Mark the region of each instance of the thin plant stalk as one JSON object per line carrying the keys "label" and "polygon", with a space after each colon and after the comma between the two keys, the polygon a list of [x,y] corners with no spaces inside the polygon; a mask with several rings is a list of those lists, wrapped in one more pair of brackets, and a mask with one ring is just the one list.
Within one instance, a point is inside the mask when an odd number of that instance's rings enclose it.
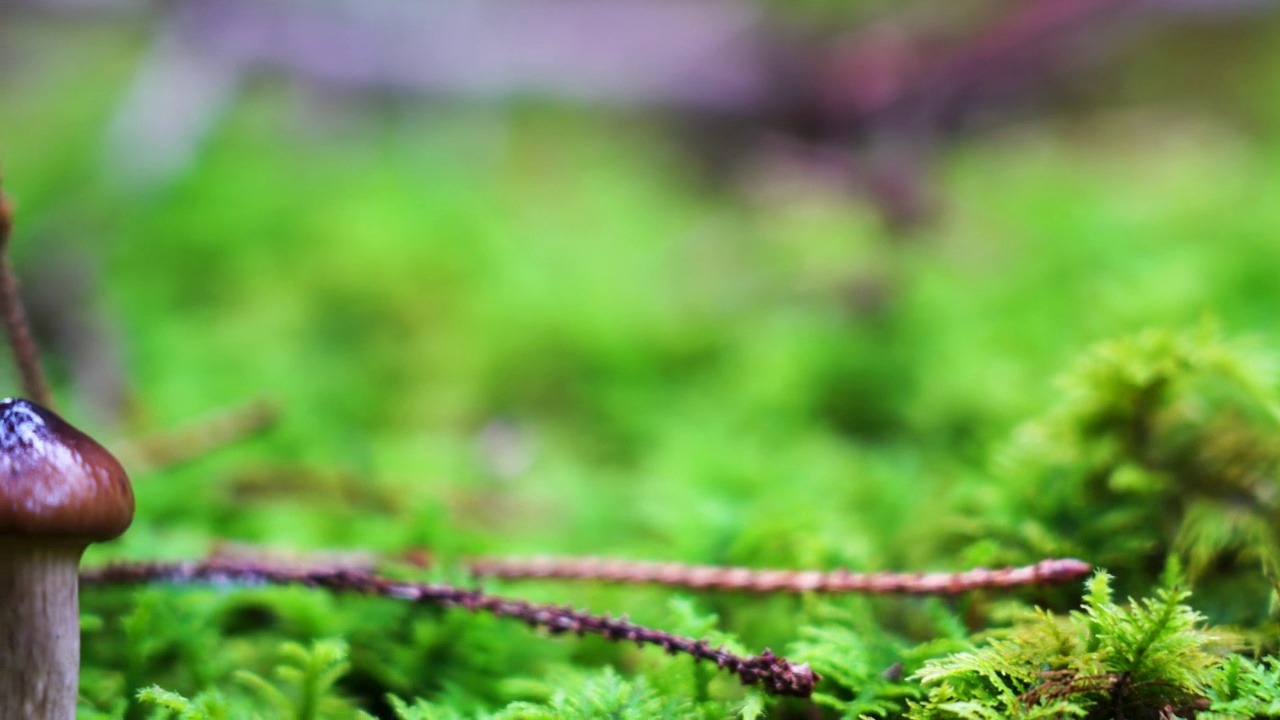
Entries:
{"label": "thin plant stalk", "polygon": [[52,396],[39,362],[39,352],[31,333],[24,306],[19,293],[19,285],[10,261],[8,249],[13,226],[13,207],[6,195],[0,189],[0,315],[21,377],[24,394],[30,399],[47,408],[54,409]]}

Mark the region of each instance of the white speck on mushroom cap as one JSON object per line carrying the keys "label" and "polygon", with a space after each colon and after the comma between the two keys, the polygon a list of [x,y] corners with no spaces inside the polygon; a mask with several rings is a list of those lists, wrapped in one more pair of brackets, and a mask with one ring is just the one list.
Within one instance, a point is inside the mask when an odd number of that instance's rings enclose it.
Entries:
{"label": "white speck on mushroom cap", "polygon": [[52,438],[45,420],[28,407],[16,405],[3,414],[0,424],[0,470],[6,483],[26,482],[24,505],[26,510],[36,512],[40,507],[66,504],[73,491],[73,486],[66,482],[57,482],[57,478],[47,475],[23,479],[23,470],[38,462],[60,468],[78,468],[100,483],[106,482],[105,474],[100,470],[88,467],[80,453]]}

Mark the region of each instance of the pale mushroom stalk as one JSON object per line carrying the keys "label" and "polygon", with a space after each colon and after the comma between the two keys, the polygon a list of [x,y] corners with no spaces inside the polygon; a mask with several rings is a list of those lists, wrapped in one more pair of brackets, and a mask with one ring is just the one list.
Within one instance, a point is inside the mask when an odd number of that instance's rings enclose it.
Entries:
{"label": "pale mushroom stalk", "polygon": [[0,717],[27,718],[72,718],[75,714],[78,685],[80,646],[78,598],[78,566],[85,547],[62,546],[34,549],[9,541],[0,546],[0,627],[4,630],[0,644]]}
{"label": "pale mushroom stalk", "polygon": [[135,502],[126,472],[107,450],[48,410],[24,399],[0,400],[0,718],[39,718],[45,720],[74,720],[76,710],[80,657],[78,565],[88,544],[119,536],[131,523]]}

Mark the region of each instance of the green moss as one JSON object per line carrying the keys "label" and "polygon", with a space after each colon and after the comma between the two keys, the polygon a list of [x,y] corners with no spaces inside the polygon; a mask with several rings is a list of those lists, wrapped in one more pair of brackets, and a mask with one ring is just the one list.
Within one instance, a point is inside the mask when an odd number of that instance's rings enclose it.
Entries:
{"label": "green moss", "polygon": [[[834,192],[756,146],[734,151],[766,159],[769,193],[706,185],[694,149],[642,114],[521,102],[473,107],[325,98],[268,78],[249,82],[190,165],[167,185],[139,189],[101,161],[101,144],[151,27],[142,15],[100,26],[6,11],[0,37],[25,63],[0,79],[5,186],[18,202],[17,269],[60,288],[77,277],[50,258],[93,269],[72,312],[110,340],[111,362],[89,362],[58,342],[46,342],[65,413],[112,444],[266,395],[282,413],[273,431],[184,465],[137,473],[138,521],[121,542],[91,549],[87,560],[200,557],[224,539],[301,551],[353,549],[390,557],[424,546],[441,562],[423,577],[464,582],[452,569],[461,555],[570,553],[771,567],[942,570],[1072,555],[1108,569],[1126,605],[1070,587],[937,601],[694,595],[675,603],[669,590],[541,583],[494,589],[613,613],[758,650],[768,645],[810,662],[825,676],[814,705],[771,700],[691,661],[592,639],[544,638],[511,621],[289,589],[87,589],[82,704],[85,717],[239,717],[324,711],[407,717],[632,714],[771,717],[923,714],[1100,713],[1127,671],[1120,696],[1135,709],[1206,700],[1222,717],[1275,715],[1278,424],[1271,354],[1280,289],[1278,133],[1274,31],[1258,22],[1245,39],[1203,35],[1204,50],[1151,52],[1143,67],[1165,90],[1087,115],[1057,116],[936,148],[935,165],[918,168],[942,212],[907,238],[886,235],[864,196]],[[1155,590],[1171,555],[1185,566],[1197,611],[1249,641],[1258,657],[1216,659],[1180,592]],[[882,16],[893,3],[807,1],[795,12],[821,19]],[[345,643],[349,654],[326,672],[279,654],[323,638]],[[102,407],[78,363],[116,379],[124,398],[117,415]],[[1169,67],[1192,68],[1215,102],[1167,101],[1183,78]],[[970,673],[995,645],[1015,653],[1019,675]],[[500,464],[484,430],[502,428],[519,463]],[[1005,627],[1032,604],[1045,608],[1037,619]],[[965,22],[989,2],[947,9]],[[1195,678],[1170,671],[1172,657],[1187,659]],[[314,120],[339,107],[338,127]],[[1190,329],[1207,316],[1221,329]]]}
{"label": "green moss", "polygon": [[1220,660],[1208,650],[1219,638],[1203,629],[1203,617],[1184,603],[1191,594],[1175,589],[1160,590],[1154,597],[1119,605],[1113,602],[1109,576],[1100,572],[1090,581],[1082,609],[1062,618],[1042,611],[1012,628],[991,632],[980,647],[929,662],[916,676],[928,689],[928,697],[909,712],[911,718],[1081,718],[1157,717],[1163,712],[1194,712]]}
{"label": "green moss", "polygon": [[1276,472],[1280,467],[1280,425],[1271,358],[1206,328],[1192,332],[1151,331],[1094,346],[1060,381],[1061,400],[1052,411],[1022,427],[998,461],[1009,494],[991,523],[979,525],[984,539],[998,538],[1007,550],[1028,558],[1041,555],[1086,557],[1100,565],[1130,573],[1126,588],[1141,588],[1153,582],[1170,553],[1180,557],[1207,607],[1218,621],[1255,623],[1264,618],[1280,551]]}

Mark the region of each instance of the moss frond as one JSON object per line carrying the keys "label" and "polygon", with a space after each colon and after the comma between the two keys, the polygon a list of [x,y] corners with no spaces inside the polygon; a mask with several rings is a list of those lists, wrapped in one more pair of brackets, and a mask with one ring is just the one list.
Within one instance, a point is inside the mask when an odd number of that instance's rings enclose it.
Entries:
{"label": "moss frond", "polygon": [[1155,584],[1168,555],[1179,556],[1209,613],[1218,621],[1256,622],[1270,589],[1263,577],[1280,569],[1280,486],[1280,417],[1273,358],[1243,343],[1227,341],[1208,325],[1192,331],[1150,330],[1093,346],[1059,381],[1061,400],[1051,411],[1021,427],[997,463],[1004,480],[997,492],[984,496],[986,522],[974,526],[975,541],[1000,544],[1011,564],[1036,556],[1077,556],[1120,571],[1128,591],[1141,592]]}
{"label": "moss frond", "polygon": [[1143,717],[1155,717],[1166,709],[1194,709],[1211,683],[1219,661],[1209,650],[1219,638],[1203,630],[1203,617],[1185,603],[1190,593],[1174,589],[1160,590],[1154,597],[1118,604],[1113,601],[1109,575],[1101,571],[1090,580],[1082,609],[1063,617],[1039,610],[1013,627],[992,632],[980,647],[929,662],[914,676],[929,690],[926,700],[913,706],[911,718],[952,718]]}

